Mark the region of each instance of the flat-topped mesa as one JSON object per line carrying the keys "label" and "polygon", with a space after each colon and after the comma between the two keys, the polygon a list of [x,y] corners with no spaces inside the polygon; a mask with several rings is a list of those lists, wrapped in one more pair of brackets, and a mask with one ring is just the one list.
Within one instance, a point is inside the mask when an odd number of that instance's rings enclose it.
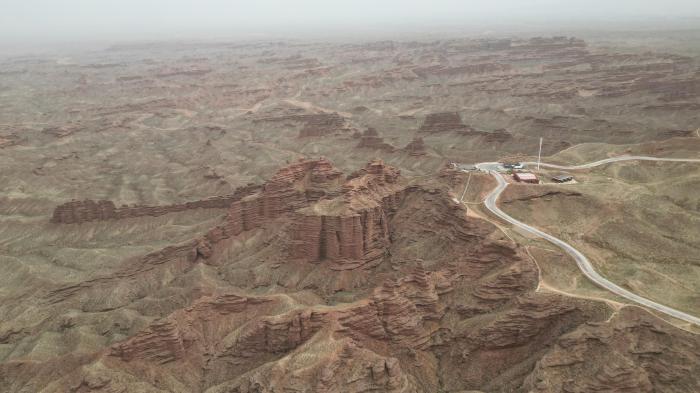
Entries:
{"label": "flat-topped mesa", "polygon": [[375,159],[359,170],[348,176],[348,180],[343,188],[345,189],[347,185],[370,174],[372,179],[381,184],[386,183],[396,183],[396,182],[400,175],[400,170],[394,167],[385,164],[383,160],[379,159]]}
{"label": "flat-topped mesa", "polygon": [[342,173],[334,167],[332,163],[323,156],[316,160],[301,158],[298,161],[280,169],[276,173],[272,178],[265,183],[264,188],[266,190],[282,187],[283,188],[308,178],[313,183],[320,184],[335,180],[341,177]]}
{"label": "flat-topped mesa", "polygon": [[351,202],[358,202],[365,199],[363,196],[373,196],[375,200],[379,200],[383,195],[393,193],[399,187],[398,182],[401,171],[394,167],[386,165],[382,160],[374,160],[361,169],[351,174],[343,185],[342,190],[343,195],[346,201],[355,204]]}
{"label": "flat-topped mesa", "polygon": [[342,181],[342,173],[338,170],[326,158],[322,157],[316,160],[301,159],[279,170],[263,187],[262,195],[264,206],[265,217],[276,217],[284,211],[291,211],[305,206],[311,201],[316,201],[329,194],[334,194]]}
{"label": "flat-topped mesa", "polygon": [[357,146],[359,148],[364,148],[379,149],[389,151],[394,151],[394,147],[384,141],[375,128],[369,127],[366,131],[359,136],[360,140]]}
{"label": "flat-topped mesa", "polygon": [[262,186],[260,193],[246,197],[231,204],[227,221],[224,227],[217,231],[215,238],[226,237],[259,227],[267,219],[271,219],[307,206],[311,203],[337,194],[343,179],[342,173],[335,168],[330,161],[322,157],[315,160],[302,158],[295,162],[278,170],[276,174]]}
{"label": "flat-topped mesa", "polygon": [[335,133],[346,128],[346,123],[345,118],[344,118],[335,112],[332,113],[323,113],[312,115],[307,115],[304,119],[304,125],[299,134],[300,138],[309,137],[317,137],[324,136]]}
{"label": "flat-topped mesa", "polygon": [[427,148],[425,143],[422,137],[415,137],[411,142],[404,147],[404,150],[410,154],[408,155],[415,156],[421,156],[427,154]]}
{"label": "flat-topped mesa", "polygon": [[458,112],[445,112],[441,113],[436,113],[428,114],[420,128],[420,131],[432,133],[452,131],[466,131],[470,130],[470,127],[464,124]]}
{"label": "flat-topped mesa", "polygon": [[307,208],[298,211],[295,223],[291,228],[291,258],[313,262],[328,260],[334,262],[333,267],[339,269],[352,269],[379,258],[383,255],[390,242],[389,229],[389,219],[402,199],[406,187],[398,182],[399,171],[395,168],[386,165],[380,160],[375,160],[354,174],[342,187],[342,195],[336,198],[323,200]]}

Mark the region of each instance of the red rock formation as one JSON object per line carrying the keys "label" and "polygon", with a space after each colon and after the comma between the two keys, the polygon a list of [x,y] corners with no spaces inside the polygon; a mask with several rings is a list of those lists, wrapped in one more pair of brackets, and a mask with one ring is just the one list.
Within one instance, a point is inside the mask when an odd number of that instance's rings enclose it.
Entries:
{"label": "red rock formation", "polygon": [[697,391],[699,383],[690,376],[700,373],[700,344],[692,333],[677,330],[637,307],[625,307],[607,323],[595,323],[584,325],[559,339],[553,347],[543,356],[525,382],[526,391],[545,393],[565,391],[578,393],[611,391],[628,392],[684,392]]}
{"label": "red rock formation", "polygon": [[[453,202],[449,191],[464,186],[465,174],[449,169],[425,182],[417,178],[407,186],[393,168],[376,161],[346,179],[327,162],[303,160],[283,169],[266,183],[230,202],[228,216],[197,238],[138,257],[101,259],[99,273],[91,274],[91,262],[70,270],[60,258],[77,252],[58,252],[57,268],[71,275],[34,278],[11,257],[7,262],[26,289],[2,298],[0,390],[11,392],[119,392],[142,391],[210,393],[333,392],[531,392],[535,393],[638,392],[698,392],[700,339],[637,308],[557,294],[537,283],[537,268],[524,251],[494,227]],[[670,127],[644,131],[644,137],[685,136],[692,126],[681,112],[697,107],[692,75],[698,76],[694,59],[671,59],[637,53],[611,56],[586,53],[581,42],[562,37],[530,40],[447,40],[428,42],[346,45],[333,52],[337,64],[378,60],[378,66],[351,80],[309,91],[309,98],[335,100],[366,93],[369,88],[383,86],[376,106],[421,109],[443,104],[442,95],[476,91],[479,96],[519,95],[543,105],[569,97],[576,102],[564,103],[577,117],[511,118],[519,132],[473,132],[453,118],[426,128],[457,129],[448,139],[467,133],[468,144],[477,149],[492,143],[507,143],[506,152],[542,128],[558,135],[569,129],[587,130],[574,136],[585,139],[627,130],[624,110],[606,125],[593,117],[600,100],[588,96],[634,94],[635,109],[648,108]],[[288,80],[327,72],[315,67],[271,77],[272,90],[211,83],[206,92],[185,83],[177,101],[149,101],[97,109],[81,105],[67,115],[83,121],[116,111],[120,118],[100,121],[96,130],[132,127],[141,123],[141,113],[167,114],[163,108],[251,108],[240,103],[270,95],[290,97],[298,88]],[[259,80],[254,56],[262,51],[275,69],[314,67],[314,62],[293,53],[321,53],[313,47],[259,42],[241,45],[224,44],[226,51],[235,50],[233,72]],[[76,202],[58,215],[74,221],[162,213],[167,207],[120,207],[96,202]],[[286,119],[279,126],[303,128],[309,118],[304,109],[275,112],[264,106],[262,110]],[[156,97],[164,87],[143,78],[118,86]],[[417,68],[424,68],[431,85],[396,83]],[[36,202],[10,201],[9,212],[25,215]],[[95,81],[115,78],[90,71],[88,83],[75,93],[87,93]],[[520,73],[483,66],[505,62],[525,65]],[[77,231],[70,241],[80,241],[91,228],[54,227],[54,231]],[[392,89],[422,88],[430,95],[383,94]],[[475,174],[470,183],[493,189],[492,176]],[[122,229],[148,221],[141,218],[131,223],[108,222],[99,228]],[[191,129],[206,134],[197,145],[216,140],[220,130]],[[666,153],[672,145],[655,143],[636,148]],[[480,119],[505,118],[502,110],[474,113]],[[0,75],[14,77],[14,68],[33,60],[20,59]],[[417,139],[406,155],[425,151],[424,141]],[[369,149],[381,142],[370,133],[364,143]],[[253,122],[259,111],[250,111],[240,119]],[[336,132],[321,124],[309,133]],[[40,129],[8,130],[33,136]],[[8,243],[10,252],[27,242]],[[42,298],[21,297],[37,290]],[[166,71],[189,69],[175,64]],[[404,115],[408,127],[416,118]],[[359,117],[371,115],[359,107]],[[643,97],[655,93],[657,102]],[[531,197],[549,197],[545,191]],[[10,102],[1,109],[14,110]]]}
{"label": "red rock formation", "polygon": [[472,295],[478,299],[478,303],[487,307],[484,311],[488,311],[492,310],[494,306],[498,306],[511,299],[523,293],[527,290],[537,285],[538,278],[536,269],[531,263],[523,263],[512,266],[500,274],[485,281],[480,284],[472,291]]}
{"label": "red rock formation", "polygon": [[127,343],[116,345],[112,348],[112,355],[119,357],[123,360],[128,361],[135,359],[144,360],[150,360],[162,364],[182,358],[186,349],[181,334],[173,323],[166,321],[152,323],[147,330],[141,332],[132,338]]}
{"label": "red rock formation", "polygon": [[147,216],[159,216],[170,213],[196,209],[224,209],[230,207],[232,203],[244,197],[258,192],[260,186],[250,185],[237,189],[234,193],[229,195],[213,197],[201,200],[178,204],[158,206],[124,206],[117,208],[113,202],[104,200],[98,201],[87,200],[79,201],[73,201],[57,206],[54,210],[51,222],[59,224],[70,224],[94,221],[99,221]]}
{"label": "red rock formation", "polygon": [[303,159],[282,168],[254,194],[247,195],[232,202],[224,223],[212,229],[205,235],[200,254],[203,258],[208,259],[211,255],[211,245],[224,239],[240,235],[241,233],[261,227],[264,223],[307,206],[311,203],[335,194],[343,175],[325,157],[317,160],[309,160]]}
{"label": "red rock formation", "polygon": [[72,201],[56,207],[51,221],[55,223],[67,224],[114,219],[120,219],[144,216],[158,216],[174,212],[204,208],[229,208],[232,219],[245,230],[252,229],[260,219],[277,217],[284,212],[289,212],[305,206],[308,202],[317,200],[326,194],[329,188],[333,188],[342,175],[326,158],[315,160],[301,160],[281,169],[267,182],[262,186],[250,185],[237,189],[233,194],[180,204],[157,206],[124,206],[117,209],[112,201]]}
{"label": "red rock formation", "polygon": [[[442,272],[426,272],[420,265],[414,272],[399,280],[386,282],[367,299],[350,304],[342,309],[312,308],[274,312],[287,301],[281,296],[247,297],[226,293],[203,296],[192,305],[154,322],[131,338],[115,344],[102,356],[102,361],[111,367],[127,370],[167,390],[169,382],[151,374],[142,374],[141,369],[150,369],[154,366],[167,367],[173,370],[189,370],[189,374],[179,376],[179,383],[213,385],[233,378],[232,386],[269,386],[271,379],[248,375],[243,378],[235,378],[257,364],[261,366],[269,359],[293,352],[322,333],[326,337],[330,333],[343,343],[335,352],[319,354],[322,360],[312,366],[314,373],[303,380],[318,387],[319,391],[331,392],[348,383],[358,386],[376,387],[385,391],[420,391],[415,380],[404,373],[398,359],[357,346],[367,339],[382,340],[399,347],[419,349],[428,347],[431,335],[438,329],[435,322],[445,314],[445,307],[440,304],[440,297],[451,290],[451,284]],[[105,384],[115,389],[121,381],[107,379]],[[370,361],[371,368],[361,372],[366,360]],[[279,370],[274,379],[280,379],[281,375],[291,370]],[[230,338],[229,333],[234,330],[238,332]]]}
{"label": "red rock formation", "polygon": [[336,262],[335,267],[339,269],[353,268],[382,256],[389,243],[388,217],[392,213],[402,196],[404,188],[397,184],[398,170],[387,166],[381,161],[374,161],[361,170],[353,174],[342,188],[342,195],[338,198],[321,203],[299,212],[291,233],[292,243],[291,257],[312,262],[327,260]]}
{"label": "red rock formation", "polygon": [[348,176],[348,182],[343,186],[344,192],[348,192],[352,190],[368,189],[372,186],[377,186],[387,184],[395,184],[400,175],[400,171],[396,168],[387,165],[381,160],[373,160],[364,167]]}
{"label": "red rock formation", "polygon": [[349,267],[356,267],[355,262],[363,260],[373,260],[381,256],[388,242],[388,229],[384,212],[379,208],[369,209],[359,214],[344,216],[313,215],[309,216],[302,215],[298,216],[298,223],[293,230],[293,244],[292,257],[314,262],[326,259],[334,261],[350,261]]}
{"label": "red rock formation", "polygon": [[278,217],[282,212],[290,212],[305,206],[310,201],[317,200],[328,192],[332,192],[341,180],[342,174],[325,157],[317,160],[301,160],[279,170],[263,187],[261,194],[264,217]]}
{"label": "red rock formation", "polygon": [[[438,391],[519,391],[520,387],[534,392],[641,391],[693,391],[699,343],[691,334],[680,334],[670,326],[641,311],[629,317],[623,308],[609,323],[610,311],[603,303],[537,291],[537,267],[513,243],[499,239],[495,228],[486,222],[465,217],[464,208],[451,201],[446,188],[427,189],[403,184],[397,170],[374,160],[339,186],[340,175],[326,160],[302,160],[280,170],[259,192],[234,202],[238,221],[229,220],[203,238],[144,257],[108,276],[99,277],[52,293],[52,305],[82,291],[82,302],[69,304],[67,309],[80,309],[114,317],[127,302],[142,313],[142,304],[155,301],[142,295],[164,285],[154,317],[102,350],[76,358],[60,358],[74,370],[66,375],[55,363],[19,360],[0,365],[0,383],[18,391],[27,386],[45,386],[60,377],[60,386],[75,387],[74,391],[131,391],[147,385],[162,391],[223,392],[269,392],[283,390],[411,392]],[[311,268],[278,254],[281,266],[271,267],[258,260],[248,274],[282,275],[299,271],[308,278],[288,288],[304,288],[303,294],[244,295],[231,291],[229,286],[199,286],[184,295],[183,305],[167,308],[179,298],[172,295],[181,282],[192,279],[195,261],[206,258],[216,260],[223,238],[250,228],[265,227],[256,237],[267,231],[276,235],[265,250],[284,251],[286,237],[271,227],[299,214],[317,236],[299,245],[311,245],[308,259],[321,261]],[[352,272],[371,282],[360,295],[346,302],[312,302],[309,295],[324,296],[311,285],[322,285],[310,276],[321,270],[321,280],[335,280],[350,273],[332,271],[362,264],[368,253],[390,249],[391,269]],[[424,240],[439,249],[432,260],[410,260],[400,253],[405,245]],[[311,198],[294,212],[298,195],[307,196],[306,186],[313,186],[327,193],[317,199]],[[228,266],[215,264],[209,268],[225,279]],[[26,333],[1,332],[0,340],[11,341]],[[170,287],[163,284],[164,277],[178,277]],[[277,198],[287,194],[290,205]],[[100,296],[109,300],[101,302],[91,299]],[[159,315],[160,306],[169,310]]]}
{"label": "red rock formation", "polygon": [[[177,205],[175,209],[210,207],[220,207],[223,202],[229,203],[229,213],[223,223],[211,229],[201,238],[176,246],[168,247],[135,260],[121,270],[107,276],[98,277],[93,280],[77,285],[70,285],[52,290],[47,296],[47,300],[52,303],[62,302],[76,295],[111,286],[123,285],[136,278],[145,282],[149,279],[155,279],[158,271],[155,267],[161,267],[178,271],[183,271],[191,267],[198,258],[209,259],[215,252],[216,244],[224,239],[237,236],[246,231],[258,228],[268,221],[306,206],[338,188],[343,175],[327,160],[322,158],[317,160],[301,160],[281,169],[267,182],[262,186],[249,186],[238,190],[232,196],[201,201],[191,204]],[[128,208],[124,210],[115,209],[111,202],[73,202],[59,208],[55,216],[59,222],[82,222],[91,220],[121,218],[125,216],[137,216],[165,211],[163,207],[151,208]],[[136,295],[135,293],[123,293],[126,298],[115,297],[113,301],[118,305]]]}

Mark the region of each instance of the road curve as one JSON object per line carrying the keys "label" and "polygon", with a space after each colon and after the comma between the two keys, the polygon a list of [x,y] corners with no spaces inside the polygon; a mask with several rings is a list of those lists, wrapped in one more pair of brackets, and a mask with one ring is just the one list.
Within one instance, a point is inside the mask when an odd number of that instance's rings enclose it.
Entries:
{"label": "road curve", "polygon": [[[540,167],[568,170],[589,169],[598,166],[610,163],[633,160],[640,161],[651,161],[674,162],[681,162],[700,163],[700,159],[690,159],[668,158],[659,158],[644,156],[619,156],[617,157],[609,158],[581,165],[567,166],[552,164],[540,163]],[[537,162],[525,162],[524,164],[532,166],[536,166]]]}
{"label": "road curve", "polygon": [[[700,318],[658,303],[640,296],[613,283],[596,272],[589,260],[581,252],[562,240],[515,219],[504,212],[497,205],[497,200],[508,185],[504,177],[496,169],[497,163],[481,163],[476,166],[491,173],[498,182],[497,187],[489,193],[484,202],[487,209],[502,219],[527,232],[543,238],[561,248],[573,257],[583,274],[596,284],[624,298],[673,317],[693,324],[700,325]],[[700,159],[683,159],[661,158],[638,156],[621,156],[576,166],[564,166],[549,164],[539,164],[542,166],[566,170],[585,169],[613,162],[636,160],[682,162],[696,162],[700,163]]]}

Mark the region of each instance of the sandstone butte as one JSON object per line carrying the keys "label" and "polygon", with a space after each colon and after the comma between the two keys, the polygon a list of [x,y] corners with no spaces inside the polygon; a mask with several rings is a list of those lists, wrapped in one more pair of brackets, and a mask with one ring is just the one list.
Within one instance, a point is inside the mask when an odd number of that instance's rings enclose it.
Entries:
{"label": "sandstone butte", "polygon": [[408,152],[412,156],[421,156],[427,154],[427,147],[422,137],[415,137],[411,142],[404,147],[404,150]]}
{"label": "sandstone butte", "polygon": [[358,136],[360,140],[357,146],[358,148],[362,148],[377,149],[392,152],[390,151],[394,151],[394,147],[384,141],[375,128],[369,127],[362,134]]}
{"label": "sandstone butte", "polygon": [[[298,392],[452,392],[477,391],[578,392],[610,391],[633,392],[696,392],[700,345],[692,334],[676,329],[638,307],[625,307],[615,312],[600,302],[538,290],[538,268],[525,252],[486,221],[466,216],[465,207],[454,203],[445,183],[415,184],[402,179],[398,170],[377,160],[346,177],[326,159],[303,159],[284,167],[261,186],[248,186],[227,197],[228,212],[218,225],[195,239],[119,263],[113,271],[73,285],[49,288],[34,309],[45,317],[32,331],[59,330],[80,322],[85,329],[98,328],[108,344],[91,351],[69,348],[43,361],[19,357],[0,366],[0,385],[12,391],[79,392],[112,392],[116,391],[238,393],[293,391]],[[104,202],[73,203],[59,207],[53,221],[68,230],[87,220],[113,220],[133,217]],[[0,334],[0,342],[19,351],[33,345],[30,331]],[[213,202],[189,204],[190,208],[206,208],[209,203],[223,203],[220,197]],[[151,316],[144,320],[124,318],[134,312]],[[68,316],[64,310],[81,310],[83,314]],[[441,179],[454,179],[445,167]]]}
{"label": "sandstone butte", "polygon": [[441,113],[434,113],[428,114],[420,128],[420,132],[433,133],[437,133],[449,131],[466,131],[470,129],[468,126],[463,123],[460,114],[457,112],[445,112]]}

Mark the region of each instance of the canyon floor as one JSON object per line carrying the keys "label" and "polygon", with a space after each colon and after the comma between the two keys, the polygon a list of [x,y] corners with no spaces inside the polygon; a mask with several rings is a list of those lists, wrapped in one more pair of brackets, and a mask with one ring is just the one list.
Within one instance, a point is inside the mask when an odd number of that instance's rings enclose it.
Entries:
{"label": "canyon floor", "polygon": [[[474,172],[462,203],[458,203],[469,176],[450,163],[536,160],[540,137],[544,163],[578,164],[626,154],[698,159],[700,150],[700,31],[688,31],[683,41],[676,34],[563,37],[444,38],[427,41],[330,42],[280,41],[132,44],[48,54],[0,57],[0,265],[0,392],[184,392],[228,393],[317,392],[700,392],[700,328],[633,305],[588,281],[561,249],[514,229],[488,212],[481,202],[496,183],[488,174]],[[510,215],[569,242],[588,256],[600,274],[632,292],[699,317],[700,311],[700,164],[626,161],[574,172],[572,184],[553,184],[549,179],[562,171],[536,170],[544,185],[510,184],[498,203]]]}

